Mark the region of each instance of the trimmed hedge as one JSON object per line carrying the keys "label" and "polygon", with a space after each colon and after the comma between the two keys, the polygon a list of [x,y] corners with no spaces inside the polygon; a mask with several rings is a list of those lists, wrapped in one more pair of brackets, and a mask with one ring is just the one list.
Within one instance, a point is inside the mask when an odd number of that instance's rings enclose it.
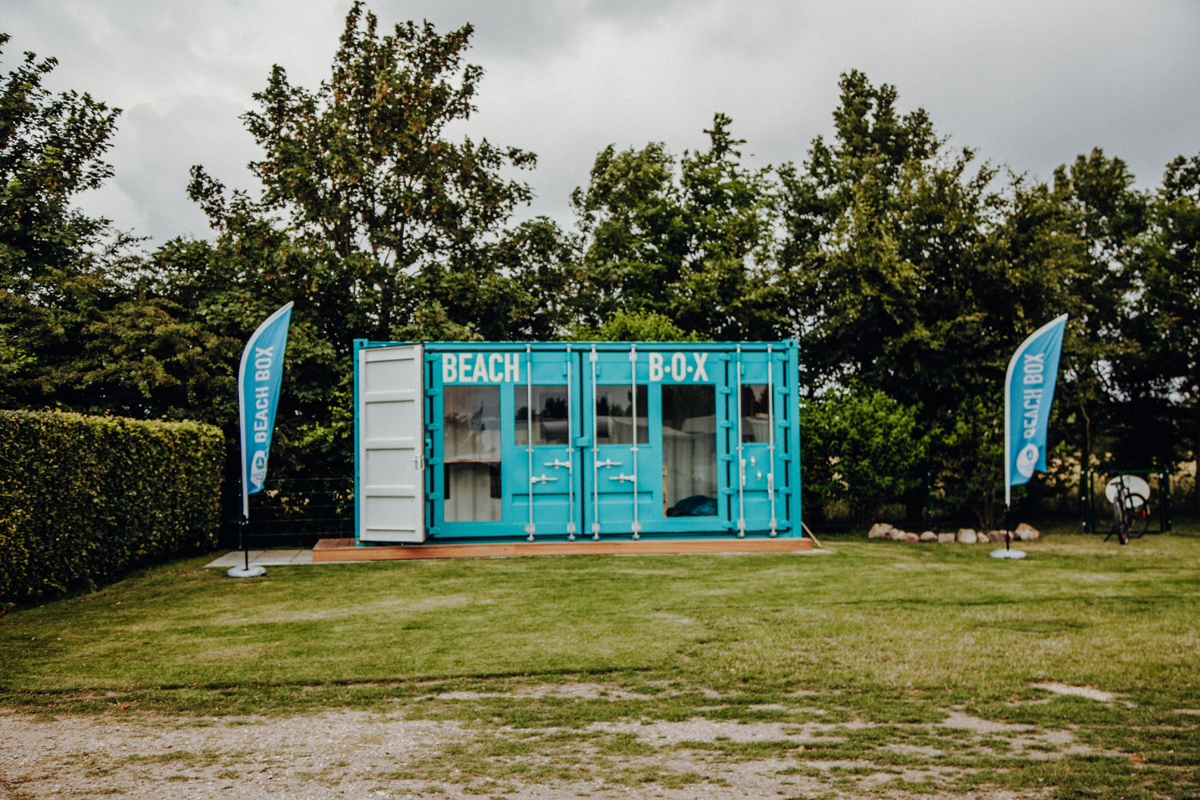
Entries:
{"label": "trimmed hedge", "polygon": [[216,545],[224,439],[219,428],[192,422],[173,423],[51,412],[0,411],[0,600],[32,600],[55,595],[77,587],[93,588],[140,564],[174,555],[186,547],[210,549]]}

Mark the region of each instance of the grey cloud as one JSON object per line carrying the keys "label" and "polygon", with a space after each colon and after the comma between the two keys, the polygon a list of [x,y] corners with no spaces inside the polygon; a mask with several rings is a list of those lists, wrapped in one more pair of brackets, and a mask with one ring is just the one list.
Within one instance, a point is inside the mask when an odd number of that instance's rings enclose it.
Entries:
{"label": "grey cloud", "polygon": [[[781,0],[518,0],[502,3],[473,0],[383,0],[369,4],[386,28],[401,20],[427,18],[444,32],[470,21],[476,30],[468,60],[485,67],[476,116],[460,130],[539,153],[538,170],[522,174],[538,195],[528,214],[545,213],[569,224],[568,193],[585,180],[596,152],[611,142],[623,148],[662,140],[673,153],[703,147],[714,110],[728,113],[754,165],[803,159],[813,137],[830,132],[839,74],[853,68],[898,87],[902,109],[927,108],[939,132],[952,136],[954,145],[977,147],[981,157],[1047,179],[1055,166],[1097,146],[1128,161],[1145,186],[1156,184],[1167,159],[1197,152],[1200,109],[1190,101],[1200,86],[1200,6],[1181,0],[1004,3],[922,0],[902,4],[849,0],[798,3]],[[297,84],[313,87],[327,75],[349,0],[309,0],[199,3],[102,0],[0,0],[5,30],[15,35],[7,57],[25,48],[60,57],[55,87],[81,89],[126,109],[112,153],[116,182],[86,202],[106,204],[121,227],[135,226],[159,240],[181,233],[203,233],[203,220],[183,194],[188,166],[200,162],[229,184],[254,188],[244,165],[253,155],[253,143],[238,119],[277,62]]]}

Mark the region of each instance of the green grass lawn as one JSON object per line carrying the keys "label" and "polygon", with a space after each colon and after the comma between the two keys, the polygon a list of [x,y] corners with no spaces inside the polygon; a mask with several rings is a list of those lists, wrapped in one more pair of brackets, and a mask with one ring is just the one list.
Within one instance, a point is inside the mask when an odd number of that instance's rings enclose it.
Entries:
{"label": "green grass lawn", "polygon": [[[502,727],[586,729],[594,721],[713,719],[801,723],[818,714],[827,722],[869,722],[871,734],[849,732],[815,757],[861,759],[884,765],[915,758],[880,748],[879,734],[942,747],[931,763],[960,767],[947,789],[992,785],[1021,789],[1054,787],[1062,796],[1197,797],[1196,764],[1200,763],[1200,532],[1194,527],[1120,546],[1099,538],[1055,533],[1023,546],[1030,558],[1018,562],[987,558],[994,545],[921,545],[859,540],[827,542],[834,555],[592,557],[376,563],[269,568],[266,579],[233,581],[198,559],[138,573],[99,592],[11,611],[0,619],[0,705],[38,714],[285,714],[346,706]],[[941,723],[952,709],[978,718],[1046,730],[1065,729],[1107,755],[1067,756],[1037,763],[998,756],[966,761]],[[516,688],[583,680],[638,693],[633,699],[538,699],[512,692]],[[1045,680],[1115,693],[1113,702],[1053,695],[1034,685]],[[460,702],[419,700],[456,687],[496,693]],[[761,757],[764,751],[729,742],[713,746],[723,759]],[[769,708],[803,689],[805,710]],[[773,744],[783,758],[788,744]]]}

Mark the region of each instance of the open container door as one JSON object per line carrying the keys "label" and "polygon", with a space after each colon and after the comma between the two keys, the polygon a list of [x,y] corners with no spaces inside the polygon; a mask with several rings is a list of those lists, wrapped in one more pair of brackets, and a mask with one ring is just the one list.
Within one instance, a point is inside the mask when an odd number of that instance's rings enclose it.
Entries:
{"label": "open container door", "polygon": [[357,445],[358,474],[356,483],[357,539],[366,542],[418,543],[425,541],[424,492],[423,346],[418,343],[380,347],[364,347],[358,350]]}

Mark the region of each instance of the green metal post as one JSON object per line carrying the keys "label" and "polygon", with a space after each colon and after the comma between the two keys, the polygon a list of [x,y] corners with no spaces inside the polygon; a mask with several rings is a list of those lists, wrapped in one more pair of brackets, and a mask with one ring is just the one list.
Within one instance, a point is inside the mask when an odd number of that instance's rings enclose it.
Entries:
{"label": "green metal post", "polygon": [[927,531],[932,529],[932,506],[931,483],[931,471],[927,471],[927,479],[926,483],[927,495],[927,513],[926,517],[927,521],[926,527]]}
{"label": "green metal post", "polygon": [[1091,495],[1091,470],[1087,468],[1084,472],[1084,485],[1082,488],[1084,507],[1084,519],[1085,533],[1089,534],[1094,533],[1091,510],[1092,506]]}
{"label": "green metal post", "polygon": [[1171,515],[1171,498],[1170,475],[1168,468],[1163,468],[1161,475],[1161,479],[1163,487],[1162,515],[1161,526],[1164,531],[1170,533],[1172,524]]}

